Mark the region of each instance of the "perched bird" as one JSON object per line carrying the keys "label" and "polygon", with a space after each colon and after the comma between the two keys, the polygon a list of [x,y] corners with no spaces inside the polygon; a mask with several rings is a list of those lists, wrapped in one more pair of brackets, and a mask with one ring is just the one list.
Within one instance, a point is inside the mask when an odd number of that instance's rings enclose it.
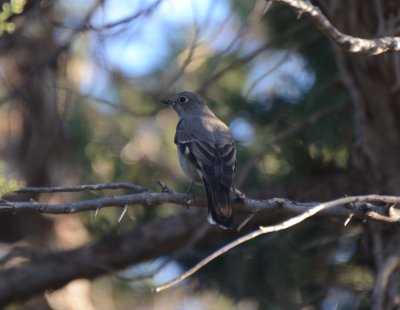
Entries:
{"label": "perched bird", "polygon": [[235,173],[236,159],[236,151],[234,142],[229,127],[219,119],[215,115],[208,106],[206,100],[196,93],[188,92],[182,92],[168,99],[162,100],[162,103],[172,106],[177,113],[180,119],[177,125],[174,141],[177,146],[180,165],[184,173],[192,182],[203,183],[206,191],[208,203],[208,219],[210,223],[215,224],[215,223],[224,228],[232,228],[233,224],[233,218],[230,197],[230,193]]}

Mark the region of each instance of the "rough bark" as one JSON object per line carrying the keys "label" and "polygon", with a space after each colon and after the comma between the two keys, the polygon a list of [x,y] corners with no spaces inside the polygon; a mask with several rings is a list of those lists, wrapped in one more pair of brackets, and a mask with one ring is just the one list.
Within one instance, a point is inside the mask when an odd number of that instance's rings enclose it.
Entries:
{"label": "rough bark", "polygon": [[[377,56],[357,55],[351,54],[335,47],[335,54],[338,67],[343,83],[347,88],[353,103],[354,111],[354,131],[355,145],[352,164],[364,171],[364,177],[373,180],[373,189],[376,193],[399,194],[400,190],[400,74],[400,55],[396,53],[390,53]],[[339,30],[358,37],[371,38],[384,35],[391,36],[400,36],[400,3],[396,1],[385,0],[379,1],[368,0],[364,1],[343,1],[325,0],[318,3],[330,19]],[[373,267],[376,271],[376,280],[372,303],[375,309],[393,309],[400,306],[399,296],[400,284],[400,273],[395,271],[399,266],[394,268],[384,284],[378,280],[385,271],[390,260],[400,255],[400,233],[397,228],[374,223],[369,226],[369,233],[372,246],[368,250],[370,255],[373,259]]]}

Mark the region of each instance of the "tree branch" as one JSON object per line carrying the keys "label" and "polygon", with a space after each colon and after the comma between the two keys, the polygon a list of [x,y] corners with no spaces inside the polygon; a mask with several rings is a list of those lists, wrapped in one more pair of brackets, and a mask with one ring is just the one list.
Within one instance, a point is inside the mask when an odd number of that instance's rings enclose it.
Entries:
{"label": "tree branch", "polygon": [[[260,226],[259,229],[243,236],[231,242],[208,256],[186,272],[180,276],[156,288],[155,291],[159,292],[175,285],[179,283],[193,274],[213,260],[241,244],[253,239],[261,235],[286,229],[298,224],[305,220],[322,211],[338,206],[346,205],[352,203],[367,203],[371,201],[375,201],[378,196],[376,195],[372,195],[368,196],[358,196],[342,198],[325,203],[321,203],[298,215],[282,222],[276,225],[268,226]],[[386,197],[387,198],[389,202],[393,199]],[[397,258],[396,264],[398,264],[398,256]]]}
{"label": "tree branch", "polygon": [[141,186],[131,183],[118,182],[120,183],[107,183],[84,185],[71,186],[49,187],[27,187],[14,191],[17,193],[45,193],[68,192],[74,192],[93,191],[108,190],[123,189],[130,190],[136,192],[143,192],[148,190]]}
{"label": "tree branch", "polygon": [[[83,185],[60,187],[31,187],[18,189],[16,193],[27,193],[32,192],[36,193],[69,192],[110,189],[125,189],[137,191],[139,193],[120,195],[115,195],[73,202],[57,203],[43,203],[32,200],[26,201],[14,201],[8,200],[4,197],[0,199],[0,211],[7,212],[15,212],[27,210],[39,212],[45,214],[65,214],[82,212],[92,210],[97,210],[106,207],[124,207],[130,205],[159,205],[165,203],[171,203],[185,206],[189,204],[193,206],[202,207],[206,206],[205,200],[201,198],[196,197],[183,193],[177,193],[170,190],[164,184],[161,192],[151,191],[138,185],[127,183],[104,183],[102,184]],[[396,222],[400,220],[400,215],[398,209],[394,206],[400,202],[400,197],[394,196],[367,195],[365,196],[358,196],[346,197],[350,201],[321,212],[322,215],[348,218],[351,214],[353,217],[363,219],[370,218],[381,221],[390,222]],[[258,200],[235,194],[237,197],[233,199],[235,212],[248,214],[265,212],[266,213],[277,213],[291,215],[296,214],[300,214],[319,204],[318,202],[297,202],[282,198],[262,199]]]}
{"label": "tree branch", "polygon": [[10,302],[23,300],[50,289],[57,289],[75,279],[84,278],[92,279],[98,276],[111,273],[136,263],[142,262],[161,255],[170,253],[186,244],[188,239],[194,237],[198,227],[201,226],[202,218],[198,213],[192,214],[185,212],[167,218],[159,219],[147,224],[139,226],[126,233],[116,236],[109,237],[95,244],[86,246],[70,251],[41,254],[37,253],[30,262],[17,267],[10,268],[0,272],[0,308],[4,308]]}
{"label": "tree branch", "polygon": [[[91,278],[110,273],[136,263],[165,254],[169,254],[185,245],[189,239],[197,240],[196,233],[201,223],[205,223],[205,212],[196,210],[189,213],[183,212],[166,219],[159,219],[147,224],[139,226],[130,231],[119,236],[109,237],[93,245],[89,245],[72,251],[42,254],[36,253],[30,257],[30,262],[0,272],[0,307],[14,301],[26,298],[49,289],[56,289],[77,278]],[[321,204],[313,202],[307,203],[298,203],[285,199],[254,200],[242,196],[240,201],[236,201],[235,211],[248,213],[261,212],[281,212],[293,214],[301,214],[278,225],[267,227],[263,227],[249,235],[237,240],[218,251],[212,258],[218,257],[233,247],[264,233],[285,229],[299,223],[303,220],[318,213],[348,217],[352,213],[354,217],[367,218],[375,218],[374,214],[388,217],[392,220],[400,220],[398,212],[390,211],[400,201],[400,197],[390,196],[370,195],[347,197]],[[0,209],[17,211],[24,208],[48,213],[59,214],[94,209],[108,205],[121,206],[128,204],[160,204],[166,202],[181,204],[186,204],[188,198],[186,194],[170,192],[156,192],[147,191],[128,195],[111,196],[79,202],[63,204],[43,204],[35,202],[18,202],[0,201]],[[193,204],[200,206],[206,205],[202,199],[194,199]],[[44,188],[47,193],[50,188]],[[62,189],[57,187],[57,192]],[[72,187],[66,187],[69,191]]]}
{"label": "tree branch", "polygon": [[343,33],[336,29],[319,8],[313,5],[310,1],[298,0],[267,0],[267,5],[273,2],[283,3],[295,9],[300,14],[304,14],[308,15],[321,32],[334,43],[346,50],[353,53],[363,53],[372,55],[376,55],[387,52],[396,52],[400,51],[400,37],[393,37],[389,36],[372,39],[365,39],[352,36]]}

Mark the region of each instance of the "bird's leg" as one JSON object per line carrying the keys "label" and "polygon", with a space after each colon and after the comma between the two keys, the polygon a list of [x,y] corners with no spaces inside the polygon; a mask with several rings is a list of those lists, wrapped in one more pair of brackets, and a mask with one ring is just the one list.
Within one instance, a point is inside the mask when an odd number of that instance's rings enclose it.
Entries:
{"label": "bird's leg", "polygon": [[243,201],[246,199],[246,195],[236,188],[231,188],[231,191],[235,194],[237,199],[242,202]]}
{"label": "bird's leg", "polygon": [[192,190],[193,188],[194,182],[191,182],[186,192],[187,195],[192,194]]}
{"label": "bird's leg", "polygon": [[193,196],[192,191],[194,183],[195,182],[191,182],[186,192],[187,199],[186,202],[186,208],[189,209],[190,205],[190,204],[192,201]]}

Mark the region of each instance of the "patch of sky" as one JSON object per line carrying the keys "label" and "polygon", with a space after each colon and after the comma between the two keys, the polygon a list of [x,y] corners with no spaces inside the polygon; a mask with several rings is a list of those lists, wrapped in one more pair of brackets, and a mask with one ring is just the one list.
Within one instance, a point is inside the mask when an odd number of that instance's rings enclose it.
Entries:
{"label": "patch of sky", "polygon": [[280,97],[292,102],[296,103],[302,96],[306,92],[312,87],[315,82],[315,73],[310,69],[302,56],[298,53],[285,51],[277,51],[270,53],[265,53],[256,58],[252,63],[247,79],[243,88],[244,94],[251,100],[264,100],[268,98],[272,99],[276,97]]}
{"label": "patch of sky", "polygon": [[[169,44],[182,40],[189,40],[185,44],[189,43],[191,38],[185,38],[188,32],[193,32],[195,25],[206,28],[201,34],[200,39],[209,40],[211,35],[221,23],[231,13],[227,0],[220,0],[216,2],[212,0],[194,0],[190,1],[170,0],[164,0],[150,15],[137,20],[127,25],[123,25],[124,31],[116,32],[113,28],[113,35],[107,36],[102,36],[102,46],[106,60],[114,67],[131,77],[139,77],[150,73],[161,66],[165,61],[170,52],[170,48],[175,48]],[[149,7],[154,4],[155,0],[136,1],[132,0],[123,1],[107,0],[105,6],[93,17],[92,24],[97,27],[123,19]],[[223,48],[228,34],[224,32],[224,40],[219,39],[220,43],[215,43],[215,48]]]}
{"label": "patch of sky", "polygon": [[241,117],[239,117],[235,119],[230,123],[230,126],[234,139],[244,145],[249,145],[253,142],[254,138],[254,130],[250,123],[245,119]]}
{"label": "patch of sky", "polygon": [[[141,276],[150,274],[152,275],[151,280],[155,282],[155,285],[160,285],[179,276],[183,271],[180,265],[174,261],[171,261],[165,264],[165,263],[168,258],[159,258],[152,261],[147,262],[138,264],[127,269],[120,273],[125,277],[134,279]],[[133,281],[132,284],[133,286],[138,285],[137,281]],[[161,267],[159,266],[164,266],[159,270],[157,270]],[[156,271],[154,275],[151,274]]]}

